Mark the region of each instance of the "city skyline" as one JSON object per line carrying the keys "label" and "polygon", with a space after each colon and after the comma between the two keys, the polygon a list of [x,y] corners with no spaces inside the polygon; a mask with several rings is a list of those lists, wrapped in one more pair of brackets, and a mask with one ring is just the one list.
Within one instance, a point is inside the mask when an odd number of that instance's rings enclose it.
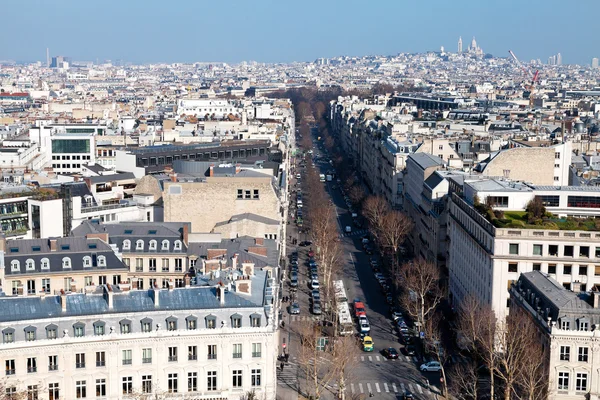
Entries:
{"label": "city skyline", "polygon": [[[418,5],[404,5],[385,0],[379,1],[372,9],[385,11],[366,21],[356,19],[357,1],[322,5],[312,0],[300,4],[282,4],[267,0],[250,5],[241,2],[234,7],[213,3],[182,2],[177,7],[165,8],[163,3],[133,1],[123,4],[110,0],[95,8],[83,3],[66,0],[58,7],[39,1],[10,2],[3,7],[7,15],[28,15],[28,30],[21,19],[15,18],[5,21],[8,30],[19,33],[19,39],[4,44],[0,59],[18,61],[45,61],[47,47],[51,56],[64,55],[76,60],[123,60],[138,64],[158,62],[224,62],[233,63],[253,60],[270,63],[314,60],[321,57],[380,55],[437,51],[441,46],[455,53],[459,36],[467,41],[474,35],[485,52],[505,58],[510,48],[525,62],[534,59],[544,59],[561,52],[564,64],[587,65],[596,54],[583,40],[579,43],[551,28],[549,22],[562,16],[558,1],[533,1],[523,4],[510,0],[499,5],[468,1],[458,8],[436,0],[431,6],[438,11],[433,14]],[[590,3],[587,12],[579,16],[578,29],[582,37],[593,37],[593,11],[600,11],[600,4]],[[91,12],[96,21],[106,21],[106,26],[90,23]],[[427,15],[428,20],[405,17]],[[507,22],[503,24],[490,24],[490,19]],[[370,23],[376,23],[379,30],[373,31]],[[32,7],[38,11],[34,14],[27,14]]]}

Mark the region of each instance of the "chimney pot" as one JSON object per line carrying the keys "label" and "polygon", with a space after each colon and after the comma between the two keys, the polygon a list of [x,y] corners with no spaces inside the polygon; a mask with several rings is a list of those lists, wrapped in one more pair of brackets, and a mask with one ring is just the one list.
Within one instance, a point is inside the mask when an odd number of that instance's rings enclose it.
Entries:
{"label": "chimney pot", "polygon": [[177,173],[173,173],[170,177],[171,178],[171,182],[177,182]]}
{"label": "chimney pot", "polygon": [[156,306],[157,308],[160,304],[159,299],[159,295],[160,291],[156,286],[150,290],[150,295],[153,300],[155,308]]}
{"label": "chimney pot", "polygon": [[57,239],[49,239],[49,243],[50,251],[54,252],[57,251]]}
{"label": "chimney pot", "polygon": [[67,296],[64,290],[62,288],[60,292],[61,310],[64,312],[66,312],[67,308]]}
{"label": "chimney pot", "polygon": [[214,164],[211,164],[209,170],[209,176],[212,177],[213,177],[214,171]]}

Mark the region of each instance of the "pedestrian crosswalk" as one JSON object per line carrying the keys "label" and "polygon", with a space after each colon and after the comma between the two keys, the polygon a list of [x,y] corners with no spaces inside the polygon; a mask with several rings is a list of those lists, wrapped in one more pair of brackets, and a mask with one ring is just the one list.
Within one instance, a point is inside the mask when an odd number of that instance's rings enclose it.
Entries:
{"label": "pedestrian crosswalk", "polygon": [[277,372],[277,379],[279,384],[287,386],[291,388],[298,388],[298,364],[291,362],[289,363],[285,363],[283,370],[278,365]]}
{"label": "pedestrian crosswalk", "polygon": [[322,316],[310,315],[290,315],[290,322],[294,322],[313,321],[322,321],[323,317]]}
{"label": "pedestrian crosswalk", "polygon": [[434,398],[435,396],[429,388],[424,385],[414,382],[407,383],[401,382],[362,382],[354,383],[354,382],[350,384],[350,390],[353,395],[359,394],[394,393],[402,393],[409,391],[414,394],[424,395],[426,397]]}
{"label": "pedestrian crosswalk", "polygon": [[378,355],[368,355],[366,356],[364,355],[359,357],[355,357],[354,361],[369,362],[405,362],[416,363],[420,361],[417,357],[405,356],[400,355],[397,359],[388,359],[385,357]]}
{"label": "pedestrian crosswalk", "polygon": [[353,231],[349,233],[343,233],[339,235],[340,238],[347,237],[355,236],[360,235],[364,235],[368,233],[369,231],[366,229],[361,229],[359,230]]}

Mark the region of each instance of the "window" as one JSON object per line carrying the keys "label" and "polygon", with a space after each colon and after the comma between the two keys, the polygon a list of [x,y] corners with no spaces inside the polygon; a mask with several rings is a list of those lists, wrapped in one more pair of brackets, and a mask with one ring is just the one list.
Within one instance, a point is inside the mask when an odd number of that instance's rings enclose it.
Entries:
{"label": "window", "polygon": [[146,394],[152,392],[152,376],[150,375],[142,375],[142,392]]}
{"label": "window", "polygon": [[82,381],[76,381],[76,398],[86,398],[86,381],[84,380]]}
{"label": "window", "polygon": [[81,368],[85,368],[85,353],[76,353],[75,357],[76,359],[76,368],[80,369]]}
{"label": "window", "polygon": [[131,333],[131,321],[129,320],[122,320],[119,322],[120,326],[120,330],[121,334],[127,334]]}
{"label": "window", "polygon": [[28,385],[27,388],[27,400],[38,400],[39,398],[39,393],[38,386],[36,385]]}
{"label": "window", "polygon": [[173,331],[177,330],[177,319],[174,317],[170,317],[166,319],[167,329],[169,331]]}
{"label": "window", "polygon": [[169,272],[169,259],[167,258],[163,258],[162,261],[162,272]]}
{"label": "window", "polygon": [[99,267],[106,267],[106,257],[103,255],[101,255],[97,257],[97,263]]}
{"label": "window", "polygon": [[7,400],[16,400],[17,396],[16,391],[16,387],[6,387],[5,391]]}
{"label": "window", "polygon": [[548,267],[548,273],[551,274],[556,274],[556,264],[549,264]]}
{"label": "window", "polygon": [[71,268],[71,259],[68,257],[64,257],[62,260],[62,268]]}
{"label": "window", "polygon": [[178,251],[182,250],[182,242],[180,240],[176,240],[174,243],[174,250]]}
{"label": "window", "polygon": [[258,189],[254,189],[253,192],[253,199],[259,199],[259,191]]}
{"label": "window", "polygon": [[41,265],[41,269],[44,270],[48,270],[49,268],[49,260],[48,258],[44,258],[40,260]]}
{"label": "window", "polygon": [[176,347],[168,347],[168,361],[171,362],[176,362],[178,358],[177,353],[178,348]]}
{"label": "window", "polygon": [[85,325],[82,323],[77,323],[73,325],[74,333],[74,337],[81,337],[85,336]]}
{"label": "window", "polygon": [[207,374],[207,390],[210,391],[216,391],[217,389],[217,372],[215,371],[208,371]]}
{"label": "window", "polygon": [[579,257],[588,258],[589,258],[590,254],[590,248],[587,246],[581,246],[579,250]]}
{"label": "window", "polygon": [[142,351],[142,363],[147,364],[151,364],[152,362],[152,348],[143,348]]}
{"label": "window", "polygon": [[188,391],[191,392],[196,392],[197,390],[197,372],[189,372],[188,375]]}
{"label": "window", "polygon": [[149,261],[149,271],[152,272],[156,272],[156,267],[157,263],[155,262],[158,261],[154,258],[150,258]]}
{"label": "window", "polygon": [[178,374],[176,373],[171,373],[169,374],[168,375],[168,393],[177,393],[178,391]]}
{"label": "window", "polygon": [[14,272],[19,272],[20,270],[20,262],[17,260],[12,260],[11,263],[11,271]]}
{"label": "window", "polygon": [[242,344],[233,344],[233,352],[232,357],[235,358],[242,358]]}
{"label": "window", "polygon": [[259,358],[257,357],[261,357],[261,343],[252,343],[252,357]]}
{"label": "window", "polygon": [[580,392],[584,392],[587,391],[587,387],[588,377],[587,373],[582,372],[578,372],[577,374],[576,372],[576,385],[575,390]]}
{"label": "window", "polygon": [[241,388],[242,386],[242,370],[233,370],[232,373],[232,379],[233,377],[232,386],[234,388]]}
{"label": "window", "polygon": [[569,361],[570,359],[570,346],[561,346],[560,349],[560,360],[563,361]]}
{"label": "window", "polygon": [[149,318],[145,318],[141,320],[141,331],[147,333],[152,331],[152,320]]}
{"label": "window", "polygon": [[578,361],[581,362],[586,362],[587,364],[588,360],[589,348],[587,347],[579,347],[578,352]]}
{"label": "window", "polygon": [[131,241],[128,239],[127,239],[123,241],[123,245],[122,246],[123,250],[130,250],[131,245]]}
{"label": "window", "polygon": [[49,387],[49,400],[59,400],[60,398],[60,394],[59,383],[50,383],[48,387]]}
{"label": "window", "polygon": [[182,272],[183,270],[183,260],[178,258],[179,259],[175,259],[175,272]]}
{"label": "window", "polygon": [[102,321],[97,321],[93,324],[94,330],[94,334],[98,336],[101,336],[105,334],[105,323]]}
{"label": "window", "polygon": [[27,259],[25,263],[26,269],[28,271],[36,270],[35,269],[35,264],[33,259]]}
{"label": "window", "polygon": [[190,316],[186,318],[186,328],[189,330],[196,330],[197,328],[197,318],[192,316]]}
{"label": "window", "polygon": [[7,376],[16,374],[15,373],[15,360],[13,359],[9,359],[5,361],[6,373]]}
{"label": "window", "polygon": [[587,265],[579,265],[579,275],[582,275],[587,276]]}
{"label": "window", "polygon": [[256,314],[250,316],[251,327],[260,327],[261,325],[261,319],[260,315]]}
{"label": "window", "polygon": [[533,247],[533,255],[542,256],[543,254],[543,245],[539,244],[534,244]]}
{"label": "window", "polygon": [[560,154],[561,153],[557,152],[555,154],[555,159],[560,159]]}
{"label": "window", "polygon": [[102,367],[106,366],[106,355],[104,351],[100,351],[102,352],[96,352],[96,367]]}
{"label": "window", "polygon": [[49,339],[56,339],[57,337],[57,333],[58,329],[57,325],[52,324],[47,326],[46,327],[46,338]]}
{"label": "window", "polygon": [[560,179],[558,176],[554,176],[554,181],[558,182]]}
{"label": "window", "polygon": [[96,397],[105,397],[106,395],[106,379],[96,379]]}
{"label": "window", "polygon": [[243,190],[241,189],[237,189],[237,199],[243,199]]}
{"label": "window", "polygon": [[600,258],[600,247],[596,247],[595,250],[595,256],[596,258]]}
{"label": "window", "polygon": [[83,259],[83,267],[88,268],[92,266],[92,260],[90,256],[84,256]]}
{"label": "window", "polygon": [[260,386],[261,384],[261,369],[252,369],[251,372],[251,384],[253,387]]}
{"label": "window", "polygon": [[574,249],[572,245],[568,245],[564,246],[564,256],[567,257],[573,257],[574,252],[573,254]]}
{"label": "window", "polygon": [[209,329],[216,329],[216,317],[212,316],[208,316],[205,318],[206,324],[206,328]]}
{"label": "window", "polygon": [[561,329],[565,330],[569,330],[570,328],[570,321],[566,319],[561,319],[560,323],[561,327]]}
{"label": "window", "polygon": [[244,198],[247,199],[251,199],[251,191],[249,190],[245,190],[245,194]]}
{"label": "window", "polygon": [[549,245],[548,250],[548,254],[551,256],[558,256],[558,245]]}
{"label": "window", "polygon": [[125,365],[131,365],[132,363],[132,350],[122,350],[122,364]]}
{"label": "window", "polygon": [[572,271],[572,266],[570,265],[564,265],[563,268],[563,274],[570,275],[571,275]]}
{"label": "window", "polygon": [[236,314],[231,317],[231,324],[232,328],[241,328],[242,324],[242,319],[240,315],[238,314]]}
{"label": "window", "polygon": [[508,272],[512,272],[514,273],[518,272],[518,263],[509,263],[508,266]]}
{"label": "window", "polygon": [[26,341],[35,341],[36,339],[36,328],[31,326],[28,327],[24,329]]}
{"label": "window", "polygon": [[519,244],[509,244],[509,254],[514,255],[518,255],[519,253]]}
{"label": "window", "polygon": [[57,355],[51,355],[49,356],[48,357],[48,370],[50,371],[54,371],[58,370]]}
{"label": "window", "polygon": [[170,250],[169,249],[169,241],[167,240],[163,240],[161,244],[161,250],[166,251]]}
{"label": "window", "polygon": [[33,373],[37,372],[37,361],[35,357],[30,357],[28,358],[27,359],[27,373]]}
{"label": "window", "polygon": [[157,241],[155,240],[150,240],[149,243],[149,250],[157,250]]}
{"label": "window", "polygon": [[3,343],[13,343],[14,341],[14,329],[12,328],[7,328],[2,331],[3,335]]}
{"label": "window", "polygon": [[213,360],[217,359],[217,346],[215,345],[208,345],[207,348],[207,356],[209,360]]}
{"label": "window", "polygon": [[136,250],[143,250],[144,248],[144,244],[143,240],[137,240],[136,243]]}
{"label": "window", "polygon": [[131,377],[123,377],[122,380],[122,393],[125,394],[132,394],[133,390],[133,378]]}

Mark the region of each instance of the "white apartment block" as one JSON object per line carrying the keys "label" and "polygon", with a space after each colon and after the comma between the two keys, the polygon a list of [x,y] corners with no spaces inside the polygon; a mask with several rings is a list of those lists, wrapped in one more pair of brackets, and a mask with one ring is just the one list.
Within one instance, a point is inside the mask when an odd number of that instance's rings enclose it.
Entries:
{"label": "white apartment block", "polygon": [[182,99],[178,101],[177,108],[177,113],[180,115],[184,114],[187,115],[193,115],[204,119],[207,114],[211,119],[214,113],[214,118],[221,119],[230,114],[239,116],[241,112],[241,108],[226,99],[207,98],[205,99]]}

